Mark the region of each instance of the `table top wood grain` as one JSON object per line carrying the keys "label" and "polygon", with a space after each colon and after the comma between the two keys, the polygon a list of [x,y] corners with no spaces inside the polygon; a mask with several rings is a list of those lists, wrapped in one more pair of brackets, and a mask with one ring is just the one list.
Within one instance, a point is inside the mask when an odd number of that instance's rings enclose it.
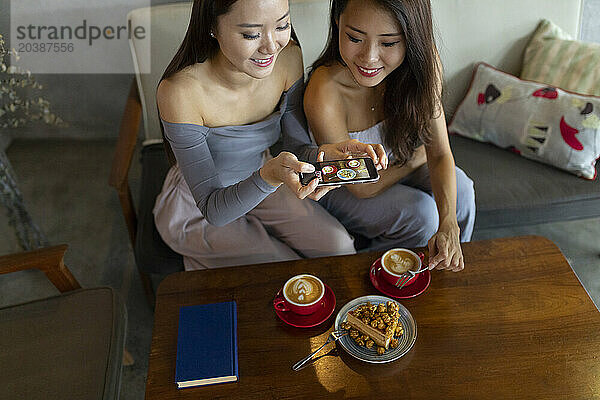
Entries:
{"label": "table top wood grain", "polygon": [[[158,290],[146,390],[146,399],[197,399],[237,398],[266,399],[338,398],[485,399],[512,398],[592,398],[600,395],[600,314],[558,248],[543,237],[529,236],[464,243],[465,269],[460,272],[432,271],[431,285],[424,293],[412,299],[399,301],[413,314],[419,332],[414,347],[402,358],[389,364],[371,365],[354,359],[338,346],[337,355],[323,357],[312,365],[298,372],[292,370],[291,365],[324,343],[339,309],[350,300],[367,294],[380,294],[372,285],[368,276],[370,266],[382,253],[370,253],[200,271],[176,273],[165,278]],[[174,379],[179,306],[230,301],[238,302],[238,322],[239,382],[177,390]],[[305,329],[294,328],[279,320],[271,306],[274,296],[288,278],[299,273],[310,273],[320,277],[335,293],[337,304],[333,315],[319,327]]]}

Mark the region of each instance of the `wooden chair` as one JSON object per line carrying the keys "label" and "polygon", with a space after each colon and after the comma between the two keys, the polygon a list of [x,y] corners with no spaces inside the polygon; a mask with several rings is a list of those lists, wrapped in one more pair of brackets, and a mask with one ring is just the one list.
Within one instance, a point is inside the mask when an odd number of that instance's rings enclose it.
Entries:
{"label": "wooden chair", "polygon": [[33,269],[41,270],[61,293],[60,295],[16,305],[0,308],[0,393],[0,398],[5,400],[18,399],[42,399],[46,400],[71,398],[84,399],[119,399],[120,384],[127,320],[125,307],[113,289],[107,287],[83,289],[65,265],[63,259],[67,244],[0,257],[0,274]]}
{"label": "wooden chair", "polygon": [[109,184],[117,190],[129,236],[134,253],[137,268],[143,285],[149,307],[154,307],[154,290],[152,284],[151,273],[163,274],[183,270],[183,264],[182,257],[170,249],[164,242],[158,233],[154,224],[152,209],[154,200],[159,193],[169,167],[162,143],[155,143],[143,146],[141,155],[142,173],[140,188],[140,203],[135,207],[128,178],[132,158],[137,142],[137,137],[142,109],[135,80],[131,86],[123,117],[111,172],[109,180]]}
{"label": "wooden chair", "polygon": [[[109,180],[109,184],[117,190],[139,273],[149,305],[154,307],[154,293],[151,277],[153,273],[162,275],[172,272],[183,270],[183,261],[181,255],[177,254],[166,245],[155,228],[152,211],[155,199],[160,191],[169,166],[163,146],[156,106],[155,93],[161,75],[183,39],[191,11],[191,3],[175,3],[171,4],[135,9],[128,14],[128,21],[134,26],[151,23],[151,42],[133,37],[130,41],[131,50],[136,73],[131,85],[123,116]],[[138,142],[138,133],[142,121],[144,126],[141,156],[142,172],[140,184],[140,204],[134,204],[128,177],[134,151]]]}

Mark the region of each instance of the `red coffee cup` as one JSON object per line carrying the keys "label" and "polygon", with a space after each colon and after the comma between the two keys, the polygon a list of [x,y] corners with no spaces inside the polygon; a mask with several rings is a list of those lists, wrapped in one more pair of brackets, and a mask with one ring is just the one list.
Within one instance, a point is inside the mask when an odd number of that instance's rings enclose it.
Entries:
{"label": "red coffee cup", "polygon": [[[387,251],[381,258],[381,263],[382,267],[379,273],[388,283],[399,288],[406,277],[406,268],[408,265],[408,270],[417,271],[421,269],[422,262],[421,259],[417,254],[410,250],[402,248],[395,248]],[[415,282],[419,276],[417,274],[404,283],[404,287],[405,287]]]}
{"label": "red coffee cup", "polygon": [[273,302],[274,307],[281,311],[285,312],[290,311],[302,315],[308,315],[313,313],[323,306],[323,298],[325,291],[325,287],[323,283],[318,277],[307,274],[301,274],[290,278],[284,285],[281,291]]}

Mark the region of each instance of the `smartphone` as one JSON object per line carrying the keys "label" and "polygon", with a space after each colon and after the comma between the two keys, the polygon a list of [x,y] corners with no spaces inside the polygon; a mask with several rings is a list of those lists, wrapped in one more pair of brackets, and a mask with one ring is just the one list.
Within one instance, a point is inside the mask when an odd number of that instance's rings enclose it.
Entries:
{"label": "smartphone", "polygon": [[316,162],[312,163],[315,167],[315,172],[311,173],[300,173],[300,181],[302,185],[307,185],[315,178],[319,179],[318,186],[328,186],[348,184],[366,183],[377,182],[379,178],[378,172],[371,158],[367,157],[363,158],[354,158],[350,159]]}

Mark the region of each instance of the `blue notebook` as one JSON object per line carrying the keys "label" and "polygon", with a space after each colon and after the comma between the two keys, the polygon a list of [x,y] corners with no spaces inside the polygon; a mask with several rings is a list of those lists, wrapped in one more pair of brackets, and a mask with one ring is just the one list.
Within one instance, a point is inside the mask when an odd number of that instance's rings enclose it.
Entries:
{"label": "blue notebook", "polygon": [[175,376],[178,388],[197,386],[236,381],[238,380],[237,333],[237,309],[235,301],[227,302],[180,307],[177,347],[176,369]]}

